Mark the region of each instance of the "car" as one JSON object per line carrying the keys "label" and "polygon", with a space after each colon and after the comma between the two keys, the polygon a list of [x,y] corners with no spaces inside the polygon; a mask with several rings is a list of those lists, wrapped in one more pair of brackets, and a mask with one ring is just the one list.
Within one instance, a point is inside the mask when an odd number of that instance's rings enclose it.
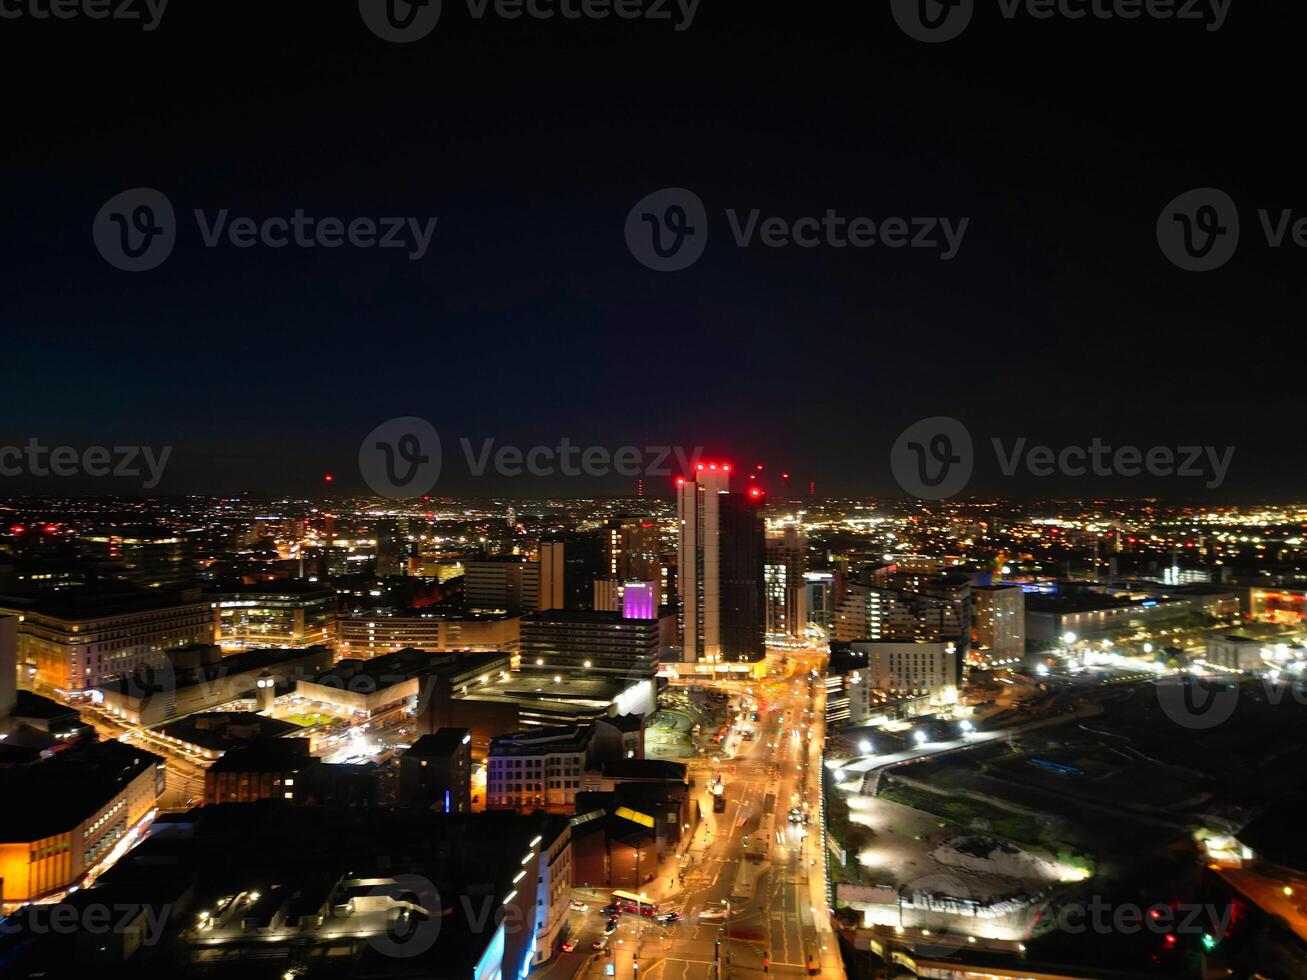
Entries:
{"label": "car", "polygon": [[616,931],[619,925],[619,920],[615,918],[610,920],[606,923],[604,931],[606,936],[611,934]]}
{"label": "car", "polygon": [[602,914],[610,916],[615,915],[620,913],[620,908],[616,903],[604,906],[600,910]]}
{"label": "car", "polygon": [[573,900],[570,904],[570,909],[573,911],[579,911],[581,912],[588,911],[589,907],[586,903],[578,900]]}
{"label": "car", "polygon": [[605,936],[591,943],[591,949],[602,952],[607,949],[608,943],[608,938]]}
{"label": "car", "polygon": [[562,944],[561,948],[563,953],[570,953],[576,950],[577,944],[577,940],[571,938]]}
{"label": "car", "polygon": [[658,916],[658,921],[665,923],[672,923],[680,921],[684,918],[683,913],[679,912],[670,912],[662,915]]}

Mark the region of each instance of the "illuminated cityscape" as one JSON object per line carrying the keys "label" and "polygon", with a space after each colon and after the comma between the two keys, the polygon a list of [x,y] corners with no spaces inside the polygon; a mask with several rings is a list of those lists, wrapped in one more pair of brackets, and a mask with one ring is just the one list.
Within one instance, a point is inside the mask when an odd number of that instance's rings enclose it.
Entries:
{"label": "illuminated cityscape", "polygon": [[6,85],[0,304],[0,980],[1307,980],[1307,456],[1295,425],[1303,407],[1306,223],[1294,104],[1307,4],[1254,0],[893,0],[825,5],[654,0],[346,0],[173,4],[165,0],[0,0],[0,75]]}

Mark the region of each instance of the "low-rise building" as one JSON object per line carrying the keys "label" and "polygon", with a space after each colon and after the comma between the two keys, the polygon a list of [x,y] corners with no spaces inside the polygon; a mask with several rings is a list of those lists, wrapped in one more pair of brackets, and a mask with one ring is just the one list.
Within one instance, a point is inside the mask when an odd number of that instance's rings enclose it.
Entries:
{"label": "low-rise building", "polygon": [[0,880],[6,912],[18,904],[55,896],[79,884],[120,846],[126,846],[145,829],[164,790],[164,762],[159,756],[116,740],[75,745],[29,765],[0,770],[0,795],[8,804],[0,809]]}
{"label": "low-rise building", "polygon": [[469,729],[448,727],[420,737],[400,758],[399,799],[402,804],[430,806],[443,812],[460,813],[471,811],[472,736]]}
{"label": "low-rise building", "polygon": [[[524,667],[548,671],[558,670],[652,678],[657,671],[659,660],[675,643],[676,615],[669,611],[661,615],[634,617],[627,615],[623,612],[553,609],[524,616],[521,621],[521,656]],[[632,600],[639,594],[631,592]]]}
{"label": "low-rise building", "polygon": [[253,585],[217,586],[207,590],[207,597],[214,603],[214,626],[217,643],[228,649],[303,647],[318,645],[335,646],[337,593],[316,584],[302,581],[291,580]]}
{"label": "low-rise building", "polygon": [[565,728],[543,729],[502,736],[491,740],[487,765],[487,806],[492,809],[541,809],[556,813],[573,813],[576,794],[582,790],[583,776],[592,759],[595,730],[592,725]]}
{"label": "low-rise building", "polygon": [[1206,639],[1206,660],[1210,664],[1236,671],[1255,670],[1268,666],[1263,655],[1264,643],[1246,636],[1234,635],[1208,635]]}
{"label": "low-rise building", "polygon": [[217,646],[187,647],[169,652],[162,667],[142,669],[97,688],[97,695],[106,710],[132,725],[154,726],[196,713],[209,711],[237,700],[254,700],[259,691],[291,691],[302,678],[312,677],[331,665],[332,651],[326,645],[298,649],[252,649],[221,658]]}
{"label": "low-rise building", "polygon": [[405,648],[412,648],[433,652],[465,651],[515,653],[519,642],[519,617],[501,613],[454,613],[411,610],[401,612],[374,610],[343,615],[338,618],[339,639],[338,654],[341,659],[368,659]]}
{"label": "low-rise building", "polygon": [[119,583],[95,583],[60,589],[43,590],[31,595],[0,597],[0,614],[17,617],[18,658],[27,686],[50,689],[63,694],[76,695],[104,685],[109,679],[162,663],[165,650],[188,644],[213,642],[214,612],[210,602],[200,600],[197,590],[175,592],[164,589],[145,589]]}

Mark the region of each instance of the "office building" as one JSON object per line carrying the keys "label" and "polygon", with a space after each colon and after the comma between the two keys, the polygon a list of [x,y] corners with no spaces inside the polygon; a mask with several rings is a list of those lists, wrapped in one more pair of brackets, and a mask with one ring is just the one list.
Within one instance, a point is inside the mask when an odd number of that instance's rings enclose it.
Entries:
{"label": "office building", "polygon": [[676,582],[681,605],[682,661],[711,664],[761,661],[765,654],[764,526],[761,518],[762,492],[757,486],[744,493],[732,493],[729,488],[730,464],[699,464],[692,478],[678,480],[679,545]]}
{"label": "office building", "polygon": [[57,896],[80,883],[118,848],[129,845],[143,833],[164,790],[164,762],[160,757],[135,746],[112,740],[79,743],[31,764],[0,769],[0,793],[8,804],[0,810],[0,883],[5,911],[11,911],[15,905]]}
{"label": "office building", "polygon": [[[628,617],[621,613],[584,610],[552,610],[522,616],[520,648],[523,669],[530,671],[580,671],[597,674],[618,674],[630,677],[654,677],[660,659],[675,639],[675,616],[670,613],[654,618],[646,616]],[[639,603],[641,598],[652,599],[650,594],[632,591],[630,611],[642,613],[649,611]]]}
{"label": "office building", "polygon": [[464,603],[470,611],[534,611],[540,608],[540,564],[518,556],[500,556],[471,559],[464,563]]}
{"label": "office building", "polygon": [[399,759],[399,799],[401,804],[427,806],[446,813],[465,813],[471,811],[472,734],[468,728],[447,727],[420,737]]}
{"label": "office building", "polygon": [[989,586],[975,586],[972,590],[972,611],[973,615],[972,634],[976,662],[988,666],[1000,666],[1018,663],[1025,655],[1025,594],[1019,586],[1011,584],[1000,584]]}
{"label": "office building", "polygon": [[338,656],[342,659],[369,659],[406,648],[414,648],[430,652],[465,651],[515,653],[519,642],[519,617],[505,613],[483,613],[439,612],[428,609],[407,610],[371,610],[338,616]]}
{"label": "office building", "polygon": [[309,740],[305,738],[275,738],[258,740],[250,744],[231,748],[205,770],[205,803],[212,806],[221,803],[249,803],[265,799],[294,800],[296,792],[296,777],[308,767],[319,764],[319,760],[311,755]]}
{"label": "office building", "polygon": [[[964,664],[971,644],[972,616],[971,586],[968,577],[958,574],[909,574],[876,575],[874,581],[885,582],[885,586],[851,582],[844,585],[834,629],[834,639],[841,642],[873,641],[918,642],[951,642]],[[953,683],[960,684],[963,678],[960,673]]]}
{"label": "office building", "polygon": [[195,568],[185,539],[173,532],[124,528],[80,534],[77,539],[79,552],[88,559],[107,564],[110,576],[143,588],[181,588],[194,583]]}
{"label": "office building", "polygon": [[956,704],[958,695],[959,654],[953,644],[945,642],[905,642],[868,641],[851,643],[833,643],[825,682],[827,690],[827,720],[833,725],[857,726],[909,714],[919,714],[937,707]]}
{"label": "office building", "polygon": [[603,577],[620,581],[637,580],[658,581],[662,578],[659,531],[657,524],[643,516],[621,516],[609,520],[603,532],[604,559],[602,573]]}
{"label": "office building", "polygon": [[660,604],[661,589],[657,581],[620,581],[613,579],[597,579],[593,584],[593,607],[596,611],[611,612],[621,612],[633,618],[651,618],[656,615]]}
{"label": "office building", "polygon": [[828,636],[836,619],[835,609],[837,594],[835,573],[829,571],[810,571],[803,574],[802,594],[799,603],[799,617],[804,626],[816,627]]}
{"label": "office building", "polygon": [[385,519],[377,522],[375,531],[376,575],[380,578],[399,576],[406,573],[407,559],[407,543],[399,521],[392,519]]}
{"label": "office building", "polygon": [[538,608],[541,610],[566,609],[565,571],[565,559],[566,547],[564,541],[542,541],[539,550],[539,597]]}
{"label": "office building", "polygon": [[802,636],[806,625],[800,612],[803,601],[804,578],[807,556],[807,536],[798,528],[788,527],[778,533],[769,535],[766,540],[764,577],[766,585],[766,630],[769,635],[784,636],[794,638]]}
{"label": "office building", "polygon": [[25,686],[48,689],[65,694],[80,694],[141,667],[160,664],[167,649],[189,644],[211,642],[214,634],[214,609],[194,591],[176,593],[162,589],[143,589],[120,583],[105,583],[50,590],[23,597],[0,597],[0,614],[18,618],[18,655]]}
{"label": "office building", "polygon": [[294,648],[318,645],[334,646],[336,642],[336,615],[337,597],[334,591],[312,583],[299,581],[283,581],[256,585],[216,586],[206,590],[206,596],[213,601],[217,642],[226,649],[269,648],[279,647]]}
{"label": "office building", "polygon": [[492,809],[544,810],[556,813],[573,813],[576,794],[582,790],[582,774],[591,763],[595,730],[593,726],[542,729],[505,735],[491,740],[487,768],[487,806]]}

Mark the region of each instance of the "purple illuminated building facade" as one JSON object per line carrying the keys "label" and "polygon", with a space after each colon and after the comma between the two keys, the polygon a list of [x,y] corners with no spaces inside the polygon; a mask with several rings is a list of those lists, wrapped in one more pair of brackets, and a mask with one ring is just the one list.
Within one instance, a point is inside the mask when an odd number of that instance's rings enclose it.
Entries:
{"label": "purple illuminated building facade", "polygon": [[655,583],[631,581],[624,584],[622,618],[629,619],[652,620],[657,618],[657,587]]}

